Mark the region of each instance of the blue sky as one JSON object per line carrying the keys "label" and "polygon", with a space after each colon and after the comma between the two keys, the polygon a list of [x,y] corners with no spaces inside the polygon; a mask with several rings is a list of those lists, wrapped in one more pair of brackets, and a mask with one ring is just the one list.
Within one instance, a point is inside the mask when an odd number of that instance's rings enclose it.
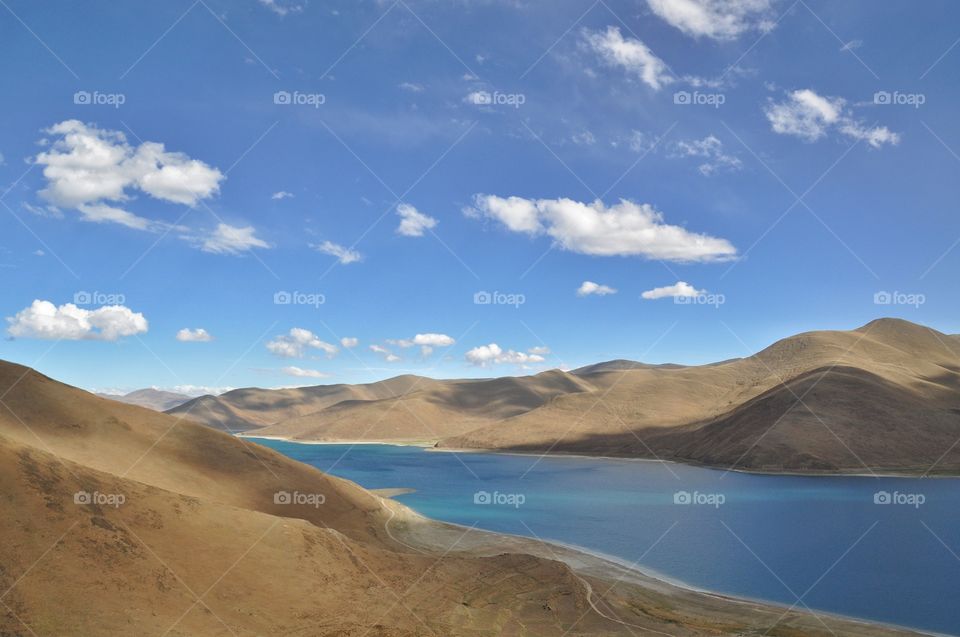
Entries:
{"label": "blue sky", "polygon": [[956,275],[960,260],[958,88],[960,7],[951,2],[826,2],[810,0],[642,0],[583,2],[516,0],[291,1],[49,2],[6,1],[0,11],[5,130],[0,139],[0,269],[5,336],[0,355],[76,385],[92,389],[265,387],[373,380],[407,372],[446,377],[522,374],[616,358],[697,364],[747,354],[798,330],[854,328],[878,316],[898,316],[958,333]]}

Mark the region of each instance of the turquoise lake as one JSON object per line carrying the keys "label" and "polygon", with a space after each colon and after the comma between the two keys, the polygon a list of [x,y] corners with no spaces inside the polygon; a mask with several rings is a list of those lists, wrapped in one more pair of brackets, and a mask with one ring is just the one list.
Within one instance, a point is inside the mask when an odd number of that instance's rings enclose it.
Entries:
{"label": "turquoise lake", "polygon": [[479,453],[446,453],[389,445],[313,445],[254,439],[290,457],[369,488],[408,487],[417,491],[395,499],[431,518],[484,529],[561,542],[608,555],[697,588],[949,634],[960,635],[960,480],[858,477],[810,477],[754,475],[655,462]]}

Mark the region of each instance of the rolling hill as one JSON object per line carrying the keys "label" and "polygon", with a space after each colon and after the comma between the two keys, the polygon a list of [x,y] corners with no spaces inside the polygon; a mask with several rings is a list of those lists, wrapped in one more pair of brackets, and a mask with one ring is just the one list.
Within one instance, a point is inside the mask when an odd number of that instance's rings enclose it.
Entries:
{"label": "rolling hill", "polygon": [[170,413],[246,434],[315,441],[428,441],[442,448],[492,449],[534,453],[551,452],[655,458],[755,471],[863,472],[884,471],[955,473],[960,471],[960,339],[901,319],[879,319],[855,330],[809,332],[786,338],[751,356],[701,366],[651,365],[619,359],[566,372],[553,370],[532,376],[476,380],[437,380],[406,376],[364,386],[333,385],[293,390],[240,390],[217,397],[202,397],[173,409]]}

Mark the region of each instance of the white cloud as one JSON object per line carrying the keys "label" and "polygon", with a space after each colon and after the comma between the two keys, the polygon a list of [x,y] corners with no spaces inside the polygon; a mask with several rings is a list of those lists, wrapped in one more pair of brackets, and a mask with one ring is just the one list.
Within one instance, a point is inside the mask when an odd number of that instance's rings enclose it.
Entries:
{"label": "white cloud", "polygon": [[340,263],[345,265],[351,263],[358,262],[362,259],[362,255],[356,251],[330,241],[325,241],[320,244],[311,244],[312,248],[322,253],[336,257]]}
{"label": "white cloud", "polygon": [[285,0],[258,0],[260,4],[276,14],[282,17],[292,13],[298,13],[302,12],[304,8],[303,4],[296,3]]}
{"label": "white cloud", "polygon": [[840,50],[842,52],[852,51],[862,47],[864,41],[857,39],[844,43]]}
{"label": "white cloud", "polygon": [[423,85],[417,83],[407,82],[403,82],[399,84],[399,88],[406,91],[414,93],[421,93],[424,89]]}
{"label": "white cloud", "polygon": [[256,248],[270,248],[269,244],[255,236],[255,230],[252,226],[240,227],[231,226],[221,222],[215,230],[206,236],[199,239],[202,251],[218,254],[238,254]]}
{"label": "white cloud", "polygon": [[376,353],[382,356],[386,362],[396,362],[402,359],[398,356],[393,353],[388,349],[379,345],[373,344],[368,347],[372,352]]}
{"label": "white cloud", "polygon": [[313,333],[307,329],[294,327],[287,334],[278,336],[266,344],[267,350],[280,358],[303,358],[311,350],[319,350],[324,352],[329,359],[336,355],[339,351],[336,346],[321,340]]}
{"label": "white cloud", "polygon": [[672,145],[669,157],[676,158],[696,157],[704,160],[698,167],[699,172],[705,176],[711,176],[723,170],[737,171],[742,168],[742,161],[735,156],[724,152],[722,141],[713,135],[709,135],[701,140],[679,141]]}
{"label": "white cloud", "polygon": [[734,40],[743,33],[750,30],[768,31],[775,25],[771,10],[772,0],[647,0],[648,4],[653,12],[668,23],[688,35],[695,37],[703,36],[718,40]]}
{"label": "white cloud", "polygon": [[295,195],[287,191],[282,191],[282,190],[272,194],[271,197],[272,200],[282,200],[288,198],[293,198]]}
{"label": "white cloud", "polygon": [[673,285],[655,288],[644,292],[640,295],[643,299],[652,300],[660,299],[670,297],[678,298],[679,297],[696,297],[706,292],[703,290],[699,290],[684,281],[680,281]]}
{"label": "white cloud", "polygon": [[445,334],[434,333],[416,334],[412,340],[413,344],[421,346],[421,353],[423,357],[429,357],[433,352],[435,347],[449,347],[456,343],[455,339]]}
{"label": "white cloud", "polygon": [[689,231],[682,227],[665,224],[663,214],[648,204],[639,204],[623,199],[618,203],[608,207],[598,200],[590,204],[565,199],[544,199],[534,200],[517,197],[504,198],[492,195],[479,194],[474,197],[474,207],[463,210],[468,216],[492,218],[503,223],[509,230],[534,236],[548,235],[562,248],[577,253],[601,256],[636,256],[682,262],[730,260],[737,255],[736,248],[727,240]]}
{"label": "white cloud", "polygon": [[484,367],[494,364],[502,364],[506,363],[522,365],[530,363],[539,363],[545,360],[542,355],[533,353],[518,352],[513,350],[503,350],[500,346],[495,343],[479,346],[470,350],[464,355],[467,362],[475,366]]}
{"label": "white cloud", "polygon": [[30,306],[20,311],[13,317],[8,317],[8,332],[12,337],[58,340],[95,340],[114,341],[121,337],[145,333],[148,329],[148,323],[143,314],[134,312],[122,305],[105,306],[92,310],[82,309],[73,304],[65,304],[58,307],[48,301],[34,300]]}
{"label": "white cloud", "polygon": [[80,203],[76,207],[85,221],[96,223],[116,223],[136,230],[149,230],[155,224],[150,220],[136,215],[120,208],[101,203],[93,204],[86,204]]}
{"label": "white cloud", "polygon": [[44,131],[56,140],[44,140],[49,148],[35,156],[35,163],[42,166],[47,183],[39,196],[56,206],[77,209],[90,221],[111,221],[139,229],[148,229],[149,222],[132,222],[136,217],[130,213],[121,214],[116,206],[108,206],[103,202],[124,202],[130,200],[132,192],[140,191],[160,200],[192,206],[218,193],[220,183],[225,177],[219,170],[182,153],[165,151],[164,144],[146,141],[138,146],[131,146],[122,132],[106,130],[74,120],[65,120]]}
{"label": "white cloud", "polygon": [[578,289],[577,294],[578,296],[599,295],[601,296],[614,294],[618,291],[611,287],[590,281],[584,281]]}
{"label": "white cloud", "polygon": [[355,347],[359,344],[359,340],[355,337],[344,337],[340,339],[341,346],[348,349]]}
{"label": "white cloud", "polygon": [[396,231],[400,235],[411,237],[419,237],[423,236],[425,230],[433,229],[439,222],[434,218],[420,212],[412,205],[401,203],[396,208],[397,214],[401,217],[401,221]]}
{"label": "white cloud", "polygon": [[550,348],[545,346],[538,346],[527,349],[529,353],[532,354],[544,356],[550,354],[551,352]]}
{"label": "white cloud", "polygon": [[212,336],[203,328],[192,329],[184,328],[177,332],[176,337],[177,340],[183,342],[208,342],[212,340]]}
{"label": "white cloud", "polygon": [[765,114],[774,132],[781,134],[794,136],[808,142],[813,142],[822,138],[834,129],[851,138],[864,141],[874,148],[879,148],[886,144],[897,145],[900,140],[899,134],[895,133],[884,127],[867,127],[851,115],[843,98],[821,96],[809,88],[790,92],[786,100],[781,102],[770,101],[765,109]]}
{"label": "white cloud", "polygon": [[584,36],[587,43],[608,65],[621,67],[627,71],[635,74],[646,84],[656,90],[673,81],[668,66],[659,58],[640,40],[633,38],[624,38],[618,27],[609,26],[605,32],[585,30]]}
{"label": "white cloud", "polygon": [[282,368],[282,372],[290,376],[308,378],[328,378],[330,374],[316,370],[302,368],[294,366],[289,366]]}

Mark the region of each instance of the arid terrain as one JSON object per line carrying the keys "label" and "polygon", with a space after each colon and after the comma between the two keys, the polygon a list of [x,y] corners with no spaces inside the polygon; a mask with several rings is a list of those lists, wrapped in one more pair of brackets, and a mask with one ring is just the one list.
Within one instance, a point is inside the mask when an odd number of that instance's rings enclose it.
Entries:
{"label": "arid terrain", "polygon": [[0,363],[0,534],[0,635],[391,635],[629,635],[640,629],[666,635],[893,635],[905,632],[682,590],[566,549],[433,523],[388,500],[257,445],[191,421],[99,398],[12,363]]}
{"label": "arid terrain", "polygon": [[960,338],[902,320],[880,319],[855,330],[809,332],[786,338],[751,356],[703,366],[649,365],[620,359],[567,372],[552,370],[528,377],[441,381],[407,375],[368,385],[333,385],[290,390],[247,389],[194,399],[169,412],[234,432],[307,441],[425,441],[443,448],[491,449],[535,453],[545,452],[654,458],[754,471],[956,473],[960,466]]}

